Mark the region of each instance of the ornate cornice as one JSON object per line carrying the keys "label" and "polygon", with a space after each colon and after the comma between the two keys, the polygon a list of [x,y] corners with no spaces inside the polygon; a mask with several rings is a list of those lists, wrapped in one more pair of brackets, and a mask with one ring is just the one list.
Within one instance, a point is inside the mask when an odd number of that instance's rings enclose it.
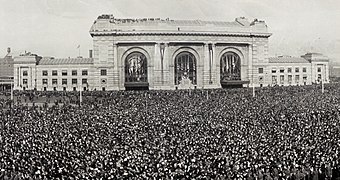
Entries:
{"label": "ornate cornice", "polygon": [[164,32],[166,31],[158,32],[151,32],[145,31],[147,32],[135,31],[90,31],[91,36],[141,36],[174,36],[179,35],[190,36],[194,35],[195,36],[224,36],[245,37],[259,37],[266,38],[270,37],[273,33],[261,33],[241,32],[185,32],[181,31],[177,32]]}

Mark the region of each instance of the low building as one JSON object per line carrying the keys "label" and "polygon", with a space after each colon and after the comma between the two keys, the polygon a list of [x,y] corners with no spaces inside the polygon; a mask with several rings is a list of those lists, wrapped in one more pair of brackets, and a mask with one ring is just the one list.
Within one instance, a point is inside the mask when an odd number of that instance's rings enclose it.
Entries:
{"label": "low building", "polygon": [[[308,53],[300,57],[282,56],[269,58],[268,72],[264,72],[263,70],[259,69],[258,85],[303,85],[310,85],[314,83],[321,83],[321,81],[328,83],[329,81],[329,59],[325,56],[319,53]],[[261,79],[265,77],[269,78],[269,84],[265,84],[261,83]]]}
{"label": "low building", "polygon": [[15,57],[14,66],[15,71],[14,76],[15,76],[14,85],[14,89],[27,90],[50,91],[66,91],[79,90],[80,87],[83,90],[88,90],[89,84],[93,84],[92,80],[95,78],[88,75],[92,74],[93,62],[93,58],[81,58],[83,57],[73,58],[58,59],[51,57],[41,57],[37,55],[29,53],[27,53],[19,56]]}
{"label": "low building", "polygon": [[11,84],[13,84],[14,78],[14,72],[13,65],[14,61],[11,54],[11,49],[9,48],[8,47],[6,56],[4,58],[0,58],[0,91],[9,90],[11,89]]}

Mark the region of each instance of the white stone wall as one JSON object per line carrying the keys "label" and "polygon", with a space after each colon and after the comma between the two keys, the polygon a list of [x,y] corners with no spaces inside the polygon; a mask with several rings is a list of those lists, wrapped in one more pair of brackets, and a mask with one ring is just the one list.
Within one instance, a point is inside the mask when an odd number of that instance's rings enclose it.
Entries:
{"label": "white stone wall", "polygon": [[[13,89],[18,90],[24,90],[22,89],[29,90],[33,90],[36,86],[36,57],[34,56],[20,56],[14,58],[14,66],[13,64],[14,72],[14,85]],[[24,84],[23,82],[25,78],[27,80],[27,84]],[[28,72],[26,76],[23,75],[24,71]]]}
{"label": "white stone wall", "polygon": [[[321,74],[322,78],[322,81],[326,82],[324,83],[329,83],[330,78],[329,77],[329,62],[321,61],[312,61],[311,64],[311,70],[312,82],[315,83],[321,83],[319,82],[318,81],[318,74]],[[321,72],[318,72],[318,67],[322,68],[321,69]]]}
{"label": "white stone wall", "polygon": [[[270,63],[268,67],[267,74],[266,74],[269,80],[268,83],[264,84],[264,86],[271,85],[269,86],[275,85],[272,81],[272,76],[276,75],[277,79],[277,85],[282,85],[286,86],[291,85],[308,85],[312,84],[313,80],[311,63]],[[284,79],[283,83],[280,82],[280,76],[283,75]],[[288,82],[288,76],[291,75],[292,79],[291,83]],[[296,75],[300,76],[299,77],[299,81],[297,83],[296,80]],[[272,73],[272,72],[273,67],[274,68],[276,69],[276,73]],[[282,69],[284,69],[284,73],[279,72]],[[291,72],[288,72],[288,68],[291,68]],[[299,72],[296,72],[296,68],[299,68]],[[306,72],[303,72],[303,68],[306,68]],[[306,81],[305,79],[304,81],[303,77],[307,77]]]}
{"label": "white stone wall", "polygon": [[[74,87],[78,90],[85,87],[90,90],[94,90],[96,84],[97,83],[93,81],[93,74],[96,74],[93,70],[93,66],[89,64],[79,64],[75,65],[38,65],[37,68],[37,90],[43,91],[46,86],[46,90],[50,91],[54,90],[54,86],[58,91],[63,91],[65,86],[67,91],[73,91],[73,87]],[[82,70],[86,70],[88,71],[88,75],[82,75]],[[67,79],[67,85],[63,85],[62,83],[62,79]],[[82,79],[87,79],[88,84],[82,84]],[[57,76],[53,76],[52,73],[53,70],[57,70]],[[45,85],[43,83],[43,79],[47,79],[49,84]],[[57,84],[52,84],[52,79],[57,79]],[[72,79],[77,79],[77,84],[72,84]],[[48,72],[48,76],[43,76],[43,71],[47,71]],[[72,74],[73,69],[77,71],[77,75],[72,75]],[[67,75],[63,77],[62,73],[63,71],[67,71]]]}
{"label": "white stone wall", "polygon": [[[241,79],[245,81],[251,81],[252,74],[256,71],[251,69],[253,60],[254,65],[260,65],[264,66],[268,61],[268,38],[254,38],[239,36],[240,37],[230,36],[213,36],[173,35],[159,36],[137,35],[135,36],[94,36],[94,66],[95,72],[100,72],[98,69],[108,67],[107,86],[107,90],[124,90],[125,75],[124,68],[125,59],[128,54],[134,51],[139,51],[145,54],[148,59],[148,75],[149,89],[175,89],[174,78],[174,68],[175,54],[184,51],[188,51],[195,55],[197,62],[197,84],[196,88],[217,88],[221,87],[220,80],[220,58],[223,53],[230,51],[236,52],[241,58]],[[161,61],[160,46],[161,42],[165,44],[163,63],[163,69]],[[94,82],[100,82],[101,75],[95,73],[93,76]],[[209,51],[209,44],[212,44],[212,55]]]}

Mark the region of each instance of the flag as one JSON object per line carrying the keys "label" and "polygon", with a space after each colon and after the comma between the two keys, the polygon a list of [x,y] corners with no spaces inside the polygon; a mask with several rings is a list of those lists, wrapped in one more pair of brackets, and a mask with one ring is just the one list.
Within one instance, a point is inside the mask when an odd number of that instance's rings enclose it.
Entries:
{"label": "flag", "polygon": [[77,48],[78,50],[80,47],[80,45],[78,45]]}

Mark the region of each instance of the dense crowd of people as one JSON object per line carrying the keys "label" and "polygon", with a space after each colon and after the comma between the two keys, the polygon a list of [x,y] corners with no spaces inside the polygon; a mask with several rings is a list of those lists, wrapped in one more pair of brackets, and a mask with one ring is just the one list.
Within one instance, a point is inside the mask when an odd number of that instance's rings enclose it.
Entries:
{"label": "dense crowd of people", "polygon": [[[247,88],[239,89],[152,91],[83,92],[83,101],[81,106],[71,106],[79,100],[78,92],[15,92],[15,102],[11,103],[8,99],[8,93],[1,96],[0,107],[0,179],[155,179],[245,179],[249,180],[278,179],[340,179],[340,85],[326,85],[326,91],[322,94],[319,86],[276,87],[256,89],[256,98],[252,97],[252,90]],[[29,102],[48,101],[52,99],[63,106],[24,106],[25,100]]]}

